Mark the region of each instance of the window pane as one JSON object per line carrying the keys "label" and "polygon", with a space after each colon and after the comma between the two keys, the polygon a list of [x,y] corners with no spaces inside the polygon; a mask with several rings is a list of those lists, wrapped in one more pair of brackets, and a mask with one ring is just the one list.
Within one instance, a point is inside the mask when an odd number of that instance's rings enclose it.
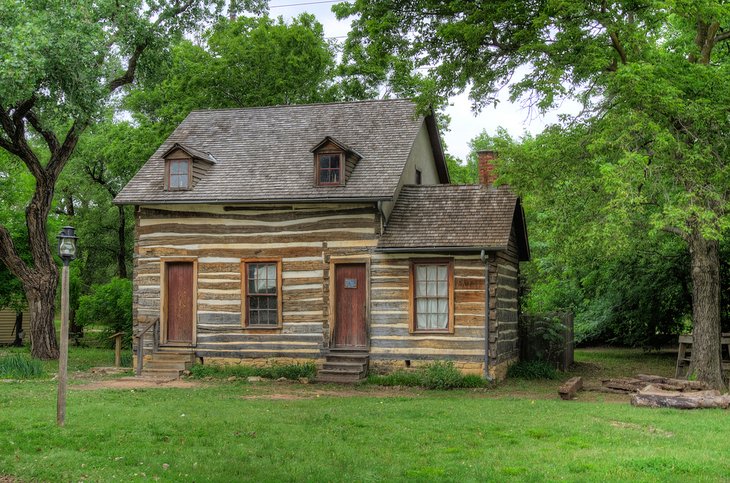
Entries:
{"label": "window pane", "polygon": [[417,316],[416,328],[419,329],[427,329],[427,314],[422,314],[420,312]]}
{"label": "window pane", "polygon": [[422,297],[426,295],[426,283],[424,282],[417,282],[416,285],[416,297]]}
{"label": "window pane", "polygon": [[446,281],[440,281],[439,283],[438,281],[437,295],[440,297],[446,297],[447,295],[447,288],[448,286]]}
{"label": "window pane", "polygon": [[417,314],[423,314],[427,313],[427,299],[422,298],[417,300],[416,306],[416,310]]}
{"label": "window pane", "polygon": [[438,299],[437,310],[436,312],[439,314],[448,314],[448,301],[445,299]]}
{"label": "window pane", "polygon": [[176,174],[170,175],[170,188],[188,188],[188,178],[187,174],[180,175]]}
{"label": "window pane", "polygon": [[430,266],[427,266],[427,276],[429,281],[432,281],[437,279],[437,266],[432,265],[428,265]]}
{"label": "window pane", "polygon": [[435,328],[440,329],[445,329],[447,328],[448,318],[448,314],[443,313],[445,314],[439,314],[435,316],[437,320]]}
{"label": "window pane", "polygon": [[259,324],[259,312],[256,310],[249,310],[249,325],[255,325]]}
{"label": "window pane", "polygon": [[429,281],[427,284],[427,295],[430,296],[435,296],[436,294],[436,282]]}
{"label": "window pane", "polygon": [[442,265],[437,266],[437,270],[438,280],[440,281],[446,281],[447,279],[447,267]]}
{"label": "window pane", "polygon": [[249,308],[252,309],[258,309],[259,307],[259,297],[253,296],[249,298]]}
{"label": "window pane", "polygon": [[418,281],[426,282],[426,276],[427,270],[426,266],[422,265],[418,265],[416,268],[416,277]]}

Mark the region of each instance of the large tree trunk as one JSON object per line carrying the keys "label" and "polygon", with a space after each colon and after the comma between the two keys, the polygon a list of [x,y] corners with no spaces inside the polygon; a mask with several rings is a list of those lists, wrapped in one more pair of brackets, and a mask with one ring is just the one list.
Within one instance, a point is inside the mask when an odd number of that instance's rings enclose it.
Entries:
{"label": "large tree trunk", "polygon": [[695,228],[689,236],[689,247],[692,267],[691,271],[693,300],[693,335],[692,362],[688,372],[714,389],[725,389],[725,384],[722,377],[721,358],[720,287],[720,281],[719,270],[720,264],[718,244],[717,240],[708,240]]}
{"label": "large tree trunk", "polygon": [[59,355],[59,349],[56,336],[54,320],[55,316],[55,296],[58,283],[58,271],[54,264],[53,273],[38,278],[32,286],[26,286],[26,293],[28,300],[30,315],[31,356],[45,360],[57,359]]}

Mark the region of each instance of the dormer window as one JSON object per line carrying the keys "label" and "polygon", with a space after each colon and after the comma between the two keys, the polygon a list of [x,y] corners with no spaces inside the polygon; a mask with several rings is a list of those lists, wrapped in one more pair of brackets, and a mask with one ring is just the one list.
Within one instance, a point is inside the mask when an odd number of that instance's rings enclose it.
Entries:
{"label": "dormer window", "polygon": [[175,143],[161,155],[165,163],[165,168],[164,189],[168,191],[181,191],[192,190],[195,186],[206,174],[211,167],[216,164],[216,160],[210,153],[185,145],[179,143]]}
{"label": "dormer window", "polygon": [[317,155],[318,163],[318,185],[338,185],[342,184],[342,168],[343,166],[341,153],[320,153]]}
{"label": "dormer window", "polygon": [[341,186],[345,184],[355,168],[356,164],[362,157],[361,155],[344,144],[329,136],[327,136],[310,150],[314,155],[314,186]]}
{"label": "dormer window", "polygon": [[191,173],[191,159],[172,159],[168,161],[168,190],[186,190],[190,189]]}

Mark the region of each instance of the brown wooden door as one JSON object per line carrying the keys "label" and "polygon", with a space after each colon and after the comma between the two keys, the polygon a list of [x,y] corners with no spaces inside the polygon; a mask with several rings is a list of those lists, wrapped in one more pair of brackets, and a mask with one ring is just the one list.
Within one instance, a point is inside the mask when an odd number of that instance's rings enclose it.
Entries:
{"label": "brown wooden door", "polygon": [[193,262],[167,262],[166,267],[167,278],[166,283],[167,323],[166,330],[166,343],[192,344],[194,310],[193,303],[194,299],[193,288]]}
{"label": "brown wooden door", "polygon": [[367,347],[366,310],[367,297],[366,290],[366,264],[335,264],[335,296],[336,300],[335,341],[335,347]]}

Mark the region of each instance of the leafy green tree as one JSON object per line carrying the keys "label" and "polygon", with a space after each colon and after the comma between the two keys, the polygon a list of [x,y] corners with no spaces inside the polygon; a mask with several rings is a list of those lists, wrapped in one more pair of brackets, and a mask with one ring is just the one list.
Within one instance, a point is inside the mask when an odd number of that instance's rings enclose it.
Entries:
{"label": "leafy green tree", "polygon": [[[418,0],[373,2],[357,0],[351,4],[338,4],[339,16],[356,15],[350,40],[401,57],[416,59],[416,67],[432,71],[439,94],[449,94],[471,87],[471,96],[478,107],[494,101],[495,91],[512,80],[512,97],[525,97],[537,109],[549,109],[568,96],[584,103],[584,113],[554,128],[547,136],[563,140],[552,145],[553,155],[536,156],[534,166],[506,163],[505,171],[515,173],[511,183],[521,189],[520,180],[532,176],[565,187],[563,198],[573,191],[572,182],[582,187],[590,182],[574,175],[581,171],[595,181],[597,191],[578,201],[595,209],[595,216],[607,226],[590,223],[579,236],[589,242],[595,234],[613,232],[619,244],[631,231],[625,227],[641,225],[649,232],[664,231],[678,236],[686,245],[691,261],[694,338],[692,374],[715,387],[723,387],[720,359],[720,319],[719,242],[729,226],[730,170],[727,136],[730,126],[726,106],[730,105],[730,65],[725,44],[730,38],[730,5],[713,0],[666,2],[638,1],[590,2],[583,0],[532,2],[497,1],[489,2]],[[519,67],[530,71],[526,76],[513,79]]]}
{"label": "leafy green tree", "polygon": [[221,20],[205,33],[201,45],[184,39],[173,48],[171,61],[162,80],[139,84],[125,104],[141,121],[157,123],[168,133],[181,122],[191,110],[205,108],[228,108],[316,102],[336,100],[339,96],[335,81],[335,49],[325,37],[322,25],[310,14],[302,14],[287,24],[282,18],[274,19],[267,17],[241,17],[233,21]]}
{"label": "leafy green tree", "polygon": [[110,343],[109,337],[118,332],[125,332],[123,340],[126,347],[131,346],[132,334],[132,282],[127,279],[113,278],[110,282],[93,286],[90,294],[81,296],[79,304],[78,317],[79,323],[84,326],[91,325],[100,325],[104,328],[99,338]]}
{"label": "leafy green tree", "polygon": [[[32,263],[23,260],[8,228],[0,225],[0,259],[23,284],[30,307],[32,355],[44,359],[56,358],[58,354],[53,318],[58,272],[47,237],[48,224],[56,183],[85,129],[96,121],[103,109],[115,100],[137,77],[144,78],[153,74],[166,54],[169,42],[222,12],[225,2],[221,0],[155,1],[120,2],[113,0],[67,2],[56,0],[1,0],[0,5],[0,50],[3,54],[0,63],[0,148],[24,165],[35,180],[35,189],[26,208],[26,223]],[[241,8],[260,7],[258,1],[242,2]]]}

